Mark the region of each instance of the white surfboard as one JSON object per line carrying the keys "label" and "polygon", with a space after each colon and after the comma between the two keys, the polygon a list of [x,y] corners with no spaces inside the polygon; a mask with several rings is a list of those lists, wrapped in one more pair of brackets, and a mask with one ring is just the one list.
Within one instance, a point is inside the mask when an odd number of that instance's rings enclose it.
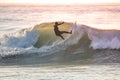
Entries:
{"label": "white surfboard", "polygon": [[71,27],[72,34],[76,31],[77,27],[76,21]]}

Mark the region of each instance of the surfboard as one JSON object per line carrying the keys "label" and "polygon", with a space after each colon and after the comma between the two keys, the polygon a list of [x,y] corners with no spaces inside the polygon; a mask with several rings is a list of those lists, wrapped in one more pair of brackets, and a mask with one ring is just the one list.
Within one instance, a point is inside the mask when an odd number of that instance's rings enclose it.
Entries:
{"label": "surfboard", "polygon": [[71,27],[72,34],[76,31],[77,27],[76,21]]}

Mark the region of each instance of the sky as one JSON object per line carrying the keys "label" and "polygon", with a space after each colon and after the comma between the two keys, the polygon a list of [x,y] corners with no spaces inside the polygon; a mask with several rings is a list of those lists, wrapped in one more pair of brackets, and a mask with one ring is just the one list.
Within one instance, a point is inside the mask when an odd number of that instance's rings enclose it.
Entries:
{"label": "sky", "polygon": [[11,3],[18,4],[22,4],[23,2],[23,4],[27,3],[32,4],[77,4],[75,3],[80,4],[88,4],[101,3],[120,3],[120,0],[0,0],[0,3],[7,3],[7,4]]}

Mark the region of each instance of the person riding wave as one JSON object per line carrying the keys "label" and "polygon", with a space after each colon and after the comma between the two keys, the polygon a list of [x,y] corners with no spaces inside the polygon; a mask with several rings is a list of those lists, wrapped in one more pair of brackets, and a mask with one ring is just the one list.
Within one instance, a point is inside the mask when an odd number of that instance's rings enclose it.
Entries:
{"label": "person riding wave", "polygon": [[55,22],[54,29],[54,31],[56,35],[57,36],[61,37],[64,41],[64,36],[63,38],[62,34],[67,33],[68,34],[72,34],[72,30],[71,32],[64,31],[60,31],[58,27],[60,25],[64,24],[64,22],[61,23]]}

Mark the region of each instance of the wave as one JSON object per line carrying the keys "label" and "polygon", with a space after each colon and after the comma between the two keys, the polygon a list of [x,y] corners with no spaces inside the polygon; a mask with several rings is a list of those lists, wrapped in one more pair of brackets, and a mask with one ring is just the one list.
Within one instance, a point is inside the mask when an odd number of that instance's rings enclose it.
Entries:
{"label": "wave", "polygon": [[[15,55],[19,55],[24,54],[24,55],[31,54],[35,53],[40,55],[43,56],[48,55],[59,52],[59,51],[61,52],[67,50],[69,51],[67,52],[74,51],[71,53],[76,53],[81,51],[85,49],[89,50],[104,49],[120,49],[120,31],[118,30],[102,30],[93,28],[86,25],[79,24],[67,23],[67,22],[64,24],[60,26],[60,30],[65,30],[67,31],[72,30],[72,35],[66,34],[62,35],[65,37],[65,40],[63,40],[59,37],[55,36],[53,29],[54,22],[50,22],[52,23],[43,23],[32,28],[27,29],[23,29],[14,33],[8,34],[5,35],[5,34],[1,36],[0,41],[0,53],[1,57],[3,57]],[[77,51],[75,51],[76,49],[77,47]]]}

